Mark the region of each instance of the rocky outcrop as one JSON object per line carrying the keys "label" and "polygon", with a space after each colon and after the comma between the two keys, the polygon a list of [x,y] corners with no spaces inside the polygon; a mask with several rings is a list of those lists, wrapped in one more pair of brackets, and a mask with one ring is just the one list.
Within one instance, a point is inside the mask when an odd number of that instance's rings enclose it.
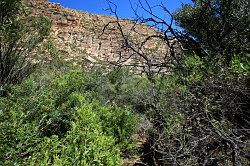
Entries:
{"label": "rocky outcrop", "polygon": [[[116,23],[110,24],[103,33],[104,26],[117,19],[114,17],[89,13],[87,12],[74,10],[62,7],[61,5],[44,1],[32,0],[28,5],[31,9],[32,14],[37,15],[41,14],[49,17],[52,21],[52,30],[50,40],[57,45],[58,48],[67,55],[66,60],[79,60],[86,59],[92,62],[100,60],[111,61],[117,61],[122,57],[131,56],[131,50],[124,48],[124,37],[123,39]],[[121,19],[120,22],[126,36],[130,37],[134,43],[141,43],[147,36],[159,33],[153,28],[144,24],[136,24],[132,21],[128,19]],[[165,55],[168,49],[162,41],[153,39],[146,42],[143,49],[148,50],[148,56],[151,56],[155,60],[160,59],[161,55]],[[136,60],[141,61],[140,56],[139,58],[135,55],[132,61]],[[131,62],[131,58],[125,62],[127,62],[127,63]]]}

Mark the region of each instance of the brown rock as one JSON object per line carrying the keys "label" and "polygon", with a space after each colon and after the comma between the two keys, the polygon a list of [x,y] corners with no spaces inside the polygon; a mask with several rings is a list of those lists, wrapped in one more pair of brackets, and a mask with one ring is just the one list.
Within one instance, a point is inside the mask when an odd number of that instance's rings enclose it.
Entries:
{"label": "brown rock", "polygon": [[[58,4],[53,3],[45,1],[35,1],[33,0],[29,6],[33,14],[37,15],[42,14],[48,16],[52,21],[52,30],[51,37],[56,44],[58,48],[65,50],[65,54],[67,54],[67,59],[70,59],[70,57],[74,57],[83,56],[81,52],[85,52],[91,55],[102,60],[107,59],[113,58],[113,60],[117,60],[120,55],[130,55],[129,50],[125,48],[121,48],[124,44],[124,40],[121,36],[116,24],[111,24],[102,35],[103,27],[108,23],[115,20],[116,18],[109,16],[93,14],[88,13],[83,11],[79,11],[65,8]],[[139,24],[134,27],[134,22],[128,19],[122,19],[120,23],[124,29],[124,33],[131,39],[136,43],[140,44],[148,35],[161,34],[153,28],[144,24]],[[143,50],[146,55],[150,57],[161,57],[161,55],[165,56],[164,52],[165,53],[168,49],[164,43],[155,39],[153,39],[147,42],[146,42]],[[138,60],[138,57],[133,58]]]}

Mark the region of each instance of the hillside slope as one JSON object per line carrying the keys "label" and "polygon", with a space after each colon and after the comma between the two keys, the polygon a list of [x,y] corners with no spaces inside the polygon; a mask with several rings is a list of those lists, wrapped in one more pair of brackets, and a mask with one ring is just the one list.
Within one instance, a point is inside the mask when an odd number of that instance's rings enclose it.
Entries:
{"label": "hillside slope", "polygon": [[[37,15],[41,14],[49,17],[52,21],[52,30],[50,38],[50,41],[60,49],[61,53],[66,54],[66,60],[81,61],[86,59],[91,62],[95,62],[100,60],[111,61],[122,61],[125,59],[126,63],[134,62],[136,60],[137,62],[144,63],[142,59],[136,55],[132,55],[132,51],[124,47],[124,39],[123,39],[116,23],[116,17],[94,14],[92,14],[87,12],[69,9],[57,4],[45,1],[32,0],[28,4],[31,10],[32,14]],[[127,37],[132,40],[134,45],[138,45],[144,41],[147,36],[161,34],[153,28],[144,24],[138,24],[128,19],[119,19],[120,23]],[[156,39],[150,39],[143,45],[144,54],[149,57],[154,59],[154,61],[162,59],[159,55],[165,55],[168,49],[163,41]],[[105,25],[111,22],[103,32]],[[123,57],[131,57],[128,59]],[[122,56],[123,60],[120,60]]]}

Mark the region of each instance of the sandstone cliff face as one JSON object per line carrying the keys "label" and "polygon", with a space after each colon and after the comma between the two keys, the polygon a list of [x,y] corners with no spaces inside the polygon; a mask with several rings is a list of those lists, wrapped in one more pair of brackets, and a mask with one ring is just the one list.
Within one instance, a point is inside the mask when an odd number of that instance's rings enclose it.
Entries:
{"label": "sandstone cliff face", "polygon": [[[41,14],[49,17],[52,21],[52,30],[50,38],[59,49],[67,55],[66,60],[88,60],[92,62],[95,62],[99,60],[108,61],[118,61],[122,59],[128,63],[132,61],[139,61],[143,63],[143,59],[136,55],[132,55],[132,51],[124,47],[124,41],[119,30],[115,23],[109,25],[103,34],[103,27],[117,18],[103,15],[91,14],[86,12],[69,9],[63,7],[59,4],[52,3],[45,1],[31,0],[29,4],[32,14],[37,15]],[[126,19],[121,19],[120,21],[126,35],[136,44],[141,43],[147,36],[159,33],[154,29],[149,26],[142,24],[137,24],[135,25],[133,21]],[[148,40],[142,49],[147,50],[146,56],[150,56],[155,61],[162,58],[168,51],[168,49],[162,41],[153,39],[154,40]],[[132,57],[128,59],[124,57]]]}

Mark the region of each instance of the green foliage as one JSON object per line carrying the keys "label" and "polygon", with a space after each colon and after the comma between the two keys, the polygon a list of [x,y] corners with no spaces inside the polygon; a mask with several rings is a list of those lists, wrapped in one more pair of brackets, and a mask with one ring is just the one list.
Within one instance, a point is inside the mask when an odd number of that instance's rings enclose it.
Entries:
{"label": "green foliage", "polygon": [[[250,135],[247,128],[249,128],[249,87],[248,83],[249,75],[249,59],[247,55],[235,55],[230,63],[230,66],[224,66],[223,61],[221,56],[217,55],[216,60],[210,62],[209,58],[201,58],[195,55],[191,54],[183,57],[172,76],[168,78],[160,77],[155,79],[154,91],[155,95],[151,94],[155,100],[148,100],[150,107],[147,109],[146,114],[152,124],[152,128],[149,132],[147,147],[153,150],[150,155],[145,156],[145,161],[150,165],[173,165],[176,161],[181,165],[200,165],[198,164],[213,165],[219,164],[226,165],[229,163],[238,165],[247,164],[240,155],[229,154],[225,152],[225,149],[240,154],[245,154],[244,147],[249,139]],[[203,156],[212,156],[213,159],[206,160]],[[242,144],[239,144],[236,137],[241,137]],[[230,147],[220,149],[220,147],[224,147],[228,143]],[[236,145],[243,149],[235,149]],[[186,156],[178,158],[173,156]],[[230,144],[228,140],[232,141]]]}
{"label": "green foliage", "polygon": [[231,66],[231,70],[239,75],[241,75],[248,76],[250,73],[249,74],[250,70],[250,59],[249,55],[242,55],[240,56],[234,56],[232,60]]}
{"label": "green foliage", "polygon": [[39,163],[42,165],[51,165],[49,164],[58,165],[70,165],[74,164],[79,165],[120,165],[120,155],[119,148],[115,144],[114,138],[110,136],[105,135],[102,130],[101,125],[95,112],[87,105],[78,109],[76,113],[75,119],[72,123],[71,129],[63,139],[58,139],[57,135],[50,138],[45,138],[43,142],[38,145],[39,153],[35,153],[30,162],[36,164],[34,163]]}
{"label": "green foliage", "polygon": [[85,78],[87,81],[83,84],[82,85],[82,91],[84,88],[84,92],[85,90],[87,96],[87,100],[91,101],[93,100],[97,100],[103,104],[110,104],[114,103],[119,106],[125,106],[125,105],[129,107],[134,105],[141,96],[140,95],[146,89],[147,89],[150,83],[149,82],[145,77],[142,77],[132,74],[134,72],[132,72],[127,69],[117,69],[110,71],[106,71],[100,68],[95,68],[89,72],[85,74]]}
{"label": "green foliage", "polygon": [[[196,41],[201,44],[202,48],[211,55],[211,60],[220,53],[226,60],[228,64],[234,55],[243,52],[249,51],[249,27],[250,23],[249,20],[250,6],[249,1],[245,0],[233,0],[229,1],[219,0],[194,0],[192,4],[186,4],[180,9],[175,12],[175,18],[179,26],[183,28],[187,35],[188,35]],[[197,47],[192,49],[198,49]]]}
{"label": "green foliage", "polygon": [[41,43],[46,36],[49,35],[50,29],[51,24],[49,19],[42,16],[34,17],[30,15],[24,15],[25,11],[22,6],[20,0],[15,0],[7,1],[5,0],[0,2],[0,86],[2,87],[8,84],[20,83],[23,79],[27,77],[33,72],[36,65],[39,61],[39,59],[34,52],[33,52],[39,43]]}
{"label": "green foliage", "polygon": [[176,75],[178,71],[179,76],[185,83],[189,83],[196,82],[202,79],[203,75],[203,71],[205,71],[205,65],[202,59],[196,55],[192,55],[192,54],[190,55],[186,55],[186,56],[182,58],[181,65],[177,67],[176,71]]}
{"label": "green foliage", "polygon": [[1,1],[0,5],[1,9],[0,12],[1,10],[0,14],[2,22],[0,22],[1,26],[0,27],[3,28],[3,25],[7,23],[9,20],[10,19],[14,19],[12,18],[16,16],[16,14],[18,14],[20,7],[20,0],[10,0],[6,1]]}
{"label": "green foliage", "polygon": [[10,165],[14,164],[25,165],[46,165],[50,164],[55,165],[71,165],[76,163],[80,165],[121,165],[121,154],[133,150],[133,146],[132,135],[136,128],[136,117],[130,109],[126,109],[112,104],[106,106],[100,102],[93,98],[89,98],[90,94],[95,92],[90,89],[89,85],[94,83],[89,75],[78,70],[73,70],[66,73],[49,73],[45,76],[39,76],[35,74],[20,85],[10,86],[11,90],[11,95],[6,98],[0,98],[0,121],[1,133],[0,142],[1,152],[0,150],[1,165]]}
{"label": "green foliage", "polygon": [[[3,88],[8,89],[8,96],[0,89],[0,103],[0,165],[106,165],[110,166],[122,165],[122,156],[128,157],[135,149],[133,137],[137,136],[144,141],[143,156],[147,165],[226,165],[243,165],[241,156],[246,140],[250,139],[249,126],[249,72],[250,68],[249,56],[245,53],[248,41],[248,2],[242,0],[229,2],[219,0],[207,1],[194,1],[194,5],[186,5],[175,14],[178,24],[183,27],[189,36],[201,44],[203,49],[214,57],[201,57],[195,54],[188,54],[180,58],[179,64],[171,76],[159,75],[154,75],[149,80],[144,76],[135,75],[130,68],[106,69],[97,67],[92,70],[83,72],[59,60],[62,55],[51,42],[46,43],[39,53],[43,54],[47,52],[52,58],[56,57],[54,61],[44,63],[39,70],[19,85],[10,85],[21,81],[31,73],[29,69],[37,59],[30,54],[49,32],[50,21],[43,17],[33,18],[20,15],[20,1],[0,1],[0,17],[4,18],[4,22],[0,22],[0,52],[5,47],[17,44],[16,49],[25,48],[24,54],[20,56],[14,52],[3,54],[8,61],[0,61],[1,73],[6,65],[13,73],[1,74],[1,84],[9,84]],[[18,72],[23,63],[27,68],[22,71]],[[17,68],[13,68],[12,62],[17,63]],[[225,59],[229,62],[226,66]],[[10,10],[5,10],[6,6]],[[136,113],[140,114],[141,118]]]}

